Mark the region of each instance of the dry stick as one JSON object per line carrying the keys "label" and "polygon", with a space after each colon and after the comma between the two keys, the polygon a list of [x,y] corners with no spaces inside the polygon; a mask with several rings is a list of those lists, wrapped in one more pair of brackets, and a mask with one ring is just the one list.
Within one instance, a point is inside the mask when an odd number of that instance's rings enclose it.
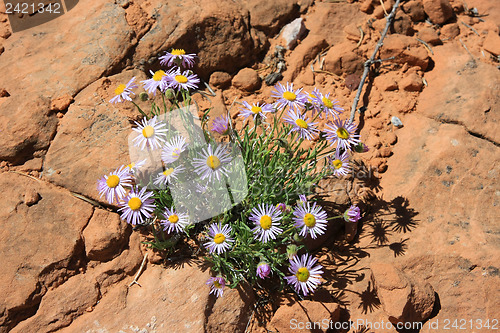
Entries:
{"label": "dry stick", "polygon": [[354,100],[351,110],[350,116],[348,124],[350,124],[353,122],[355,114],[363,86],[369,72],[371,64],[373,63],[378,51],[383,44],[383,41],[388,31],[400,2],[400,0],[397,0],[392,9],[391,12],[387,18],[387,22],[385,27],[381,35],[381,37],[375,48],[374,52],[369,60],[365,62],[363,75],[359,84],[357,93]]}
{"label": "dry stick", "polygon": [[475,62],[475,58],[474,57],[467,47],[461,39],[460,37],[459,40],[459,41],[461,44],[463,46],[470,56],[473,62]]}
{"label": "dry stick", "polygon": [[356,47],[362,46],[360,45],[362,44],[364,37],[364,32],[361,26],[358,26],[358,28],[360,32],[361,36],[359,41],[358,42]]}
{"label": "dry stick", "polygon": [[478,36],[480,36],[480,35],[477,31],[477,30],[473,28],[473,27],[466,23],[462,21],[461,22],[462,24],[470,29]]}
{"label": "dry stick", "polygon": [[430,55],[434,55],[432,48],[424,41],[422,39],[418,38],[416,38],[417,40],[418,41],[424,45],[429,51],[432,54]]}
{"label": "dry stick", "polygon": [[140,267],[134,278],[134,280],[129,284],[129,288],[130,287],[135,284],[140,285],[138,286],[142,287],[137,281],[137,280],[143,269],[147,259],[148,253],[145,254]]}

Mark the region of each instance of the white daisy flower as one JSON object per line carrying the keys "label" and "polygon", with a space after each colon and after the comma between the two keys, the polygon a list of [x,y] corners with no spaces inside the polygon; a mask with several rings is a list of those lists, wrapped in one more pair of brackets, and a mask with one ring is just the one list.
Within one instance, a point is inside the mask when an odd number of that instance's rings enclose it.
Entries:
{"label": "white daisy flower", "polygon": [[206,283],[207,286],[208,284],[211,288],[210,294],[214,294],[216,297],[220,297],[223,295],[223,291],[225,287],[226,283],[225,279],[224,278],[219,276],[220,277],[210,277]]}
{"label": "white daisy flower", "polygon": [[360,142],[359,135],[355,133],[358,127],[353,123],[348,124],[347,121],[341,121],[340,119],[336,119],[331,125],[327,123],[326,135],[326,139],[333,144],[336,144],[337,149],[352,150],[352,146],[356,145]]}
{"label": "white daisy flower", "polygon": [[202,152],[199,153],[200,158],[194,158],[192,163],[196,170],[195,170],[201,177],[201,179],[208,179],[210,181],[215,178],[220,181],[221,175],[227,176],[228,171],[226,167],[228,163],[230,163],[232,159],[226,147],[222,145],[217,146],[215,150],[213,148],[210,143],[207,148],[203,148]]}
{"label": "white daisy flower", "polygon": [[133,174],[137,173],[139,169],[143,167],[146,163],[147,160],[146,159],[136,162],[132,162],[126,166],[132,175]]}
{"label": "white daisy flower", "polygon": [[154,185],[161,186],[165,186],[171,183],[175,179],[177,179],[178,174],[185,170],[185,168],[181,166],[176,166],[178,167],[170,167],[165,169],[164,171],[159,173],[156,178],[154,182]]}
{"label": "white daisy flower", "polygon": [[288,106],[290,110],[300,110],[304,108],[307,101],[307,96],[302,92],[302,88],[295,90],[293,88],[293,84],[287,83],[285,87],[279,82],[274,88],[276,89],[272,91],[272,96],[278,99],[276,103],[278,109],[282,109]]}
{"label": "white daisy flower", "polygon": [[299,233],[300,236],[304,237],[308,234],[314,239],[319,235],[324,234],[328,224],[327,219],[327,213],[318,205],[315,203],[308,202],[304,203],[300,203],[295,209],[293,213],[294,217],[293,219],[295,223],[294,226],[299,229],[301,229]]}
{"label": "white daisy flower", "polygon": [[298,133],[300,138],[311,140],[313,139],[314,135],[320,131],[315,127],[318,123],[308,122],[310,121],[299,113],[293,110],[289,110],[286,118],[284,119],[286,123],[293,125],[292,132],[294,131]]}
{"label": "white daisy flower", "polygon": [[171,209],[165,208],[164,214],[165,220],[160,220],[160,224],[165,228],[163,230],[170,234],[172,231],[179,232],[177,233],[183,232],[186,226],[189,225],[189,216],[185,213],[181,213],[176,210],[172,207]]}
{"label": "white daisy flower", "polygon": [[180,67],[176,71],[172,71],[166,78],[166,82],[167,82],[169,87],[174,88],[179,90],[183,89],[187,90],[192,89],[197,89],[200,81],[197,75],[188,70],[181,72]]}
{"label": "white daisy flower", "polygon": [[225,252],[231,248],[234,241],[230,236],[232,229],[228,224],[225,225],[221,228],[220,224],[212,224],[209,228],[208,233],[209,237],[209,241],[203,245],[209,250],[209,253],[216,253],[220,255]]}
{"label": "white daisy flower", "polygon": [[321,265],[317,265],[313,267],[316,263],[317,259],[313,257],[306,253],[299,258],[298,256],[294,256],[290,261],[289,271],[293,276],[286,276],[285,278],[289,284],[293,286],[297,293],[302,292],[303,296],[307,296],[310,292],[313,293],[317,287],[321,282],[320,278],[323,273]]}
{"label": "white daisy flower", "polygon": [[280,227],[279,229],[280,223],[281,218],[282,220],[281,211],[272,205],[259,204],[258,208],[256,207],[252,208],[252,213],[249,219],[255,223],[256,227],[252,230],[254,234],[254,238],[257,239],[263,243],[267,242],[271,239],[276,239],[277,235],[283,231]]}
{"label": "white daisy flower", "polygon": [[182,65],[186,68],[190,68],[194,66],[196,54],[186,54],[185,49],[174,49],[170,52],[165,52],[165,55],[159,57],[161,65],[165,66],[170,66],[174,65],[174,64],[178,66]]}
{"label": "white daisy flower", "polygon": [[155,193],[151,192],[146,192],[146,186],[139,191],[137,187],[134,187],[129,193],[120,204],[121,208],[117,211],[120,212],[121,210],[121,218],[126,221],[132,225],[143,224],[145,218],[151,218],[153,212],[155,208],[154,201],[151,197]]}
{"label": "white daisy flower", "polygon": [[342,154],[339,153],[339,150],[337,150],[334,157],[329,156],[328,159],[330,168],[332,169],[335,176],[343,176],[347,175],[350,171],[350,167],[349,163],[348,152],[347,150]]}
{"label": "white daisy flower", "polygon": [[158,88],[159,88],[161,92],[164,92],[168,87],[167,82],[165,79],[169,73],[165,73],[165,71],[161,70],[154,72],[150,70],[151,75],[152,73],[152,78],[150,79],[144,80],[140,82],[143,83],[143,84],[146,91],[155,95]]}
{"label": "white daisy flower", "polygon": [[133,139],[134,145],[139,147],[142,151],[146,146],[153,149],[160,148],[165,141],[167,131],[166,124],[160,121],[158,121],[156,116],[149,120],[143,119],[142,123],[134,122],[139,127],[132,129],[140,134],[137,137]]}
{"label": "white daisy flower", "polygon": [[167,142],[162,150],[161,157],[162,161],[168,164],[174,162],[178,160],[182,152],[184,152],[188,146],[184,137],[178,135],[172,139],[168,142]]}
{"label": "white daisy flower", "polygon": [[122,166],[108,175],[103,176],[98,182],[98,189],[101,198],[104,194],[107,200],[111,205],[115,202],[119,202],[126,194],[124,186],[131,187],[133,179],[132,176],[127,168]]}
{"label": "white daisy flower", "polygon": [[117,103],[122,102],[122,98],[124,100],[132,101],[130,95],[135,95],[135,93],[131,90],[139,87],[137,85],[135,82],[136,77],[132,77],[128,83],[126,84],[120,84],[115,90],[115,97],[113,97],[109,102],[114,104]]}

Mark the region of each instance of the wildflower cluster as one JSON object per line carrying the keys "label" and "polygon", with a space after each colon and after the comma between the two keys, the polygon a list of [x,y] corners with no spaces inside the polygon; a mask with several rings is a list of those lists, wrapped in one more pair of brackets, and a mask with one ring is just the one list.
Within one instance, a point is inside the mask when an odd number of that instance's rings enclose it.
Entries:
{"label": "wildflower cluster", "polygon": [[[151,228],[156,240],[149,245],[159,249],[171,249],[179,239],[192,238],[197,245],[205,250],[215,276],[207,281],[213,295],[222,296],[226,285],[233,287],[244,281],[257,285],[266,278],[275,279],[281,288],[288,284],[297,292],[305,296],[314,292],[321,283],[322,267],[312,255],[304,251],[303,238],[315,240],[326,232],[333,219],[341,218],[354,223],[362,217],[359,208],[353,205],[342,215],[328,217],[329,213],[314,199],[314,189],[319,180],[328,176],[343,177],[351,171],[349,160],[352,154],[367,149],[360,141],[356,125],[340,119],[343,110],[336,101],[316,88],[308,93],[290,83],[276,85],[272,93],[273,103],[250,103],[243,100],[239,112],[240,118],[253,120],[253,124],[235,132],[230,116],[224,115],[210,119],[209,111],[205,112],[199,125],[204,141],[202,145],[196,138],[194,116],[185,110],[192,104],[191,93],[201,81],[190,69],[194,66],[196,56],[176,48],[160,57],[160,63],[171,68],[150,73],[152,77],[141,82],[145,91],[155,98],[157,93],[161,94],[163,109],[153,102],[149,116],[136,104],[144,119],[135,123],[133,145],[147,157],[119,168],[98,180],[98,192],[111,204],[118,204],[122,220],[133,225],[144,225]],[[138,86],[133,78],[126,84],[119,84],[110,103],[118,103],[132,99]],[[208,212],[213,210],[211,204],[228,201],[223,210],[204,219],[193,213],[194,206]],[[178,109],[184,130],[169,122],[174,111]],[[161,170],[153,171],[151,156],[161,156]],[[224,136],[227,143],[217,142],[213,132]],[[304,141],[313,141],[311,149],[304,148]],[[237,184],[228,182],[236,174]],[[184,203],[193,201],[193,207]],[[322,129],[318,117],[325,125]],[[189,200],[180,200],[183,195]],[[242,163],[237,163],[240,155]]]}

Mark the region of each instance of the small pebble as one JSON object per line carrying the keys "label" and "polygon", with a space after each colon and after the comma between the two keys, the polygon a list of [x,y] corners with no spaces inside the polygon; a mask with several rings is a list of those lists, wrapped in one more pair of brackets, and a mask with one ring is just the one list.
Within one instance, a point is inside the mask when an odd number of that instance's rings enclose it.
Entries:
{"label": "small pebble", "polygon": [[395,116],[394,115],[391,119],[391,122],[394,126],[399,128],[403,127],[403,124],[399,118]]}

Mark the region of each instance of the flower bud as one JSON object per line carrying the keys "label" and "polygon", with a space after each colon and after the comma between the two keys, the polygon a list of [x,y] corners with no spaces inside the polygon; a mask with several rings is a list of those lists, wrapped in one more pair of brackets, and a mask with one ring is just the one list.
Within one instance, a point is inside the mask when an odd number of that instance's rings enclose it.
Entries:
{"label": "flower bud", "polygon": [[359,207],[352,205],[349,209],[344,212],[344,220],[347,222],[357,222],[361,217],[361,213]]}
{"label": "flower bud", "polygon": [[369,150],[368,145],[367,147],[364,143],[360,142],[354,147],[355,152],[361,153],[368,152]]}
{"label": "flower bud", "polygon": [[149,97],[148,93],[144,92],[141,92],[139,95],[140,100],[142,101],[146,101],[150,98]]}
{"label": "flower bud", "polygon": [[298,250],[296,245],[292,244],[288,246],[287,247],[287,255],[289,260],[293,259],[297,254],[297,252]]}
{"label": "flower bud", "polygon": [[173,89],[169,88],[170,89],[166,89],[165,93],[164,93],[166,98],[170,100],[173,100],[175,97],[175,93]]}
{"label": "flower bud", "polygon": [[271,271],[271,267],[265,262],[261,262],[257,267],[257,269],[256,274],[262,279],[268,277]]}

